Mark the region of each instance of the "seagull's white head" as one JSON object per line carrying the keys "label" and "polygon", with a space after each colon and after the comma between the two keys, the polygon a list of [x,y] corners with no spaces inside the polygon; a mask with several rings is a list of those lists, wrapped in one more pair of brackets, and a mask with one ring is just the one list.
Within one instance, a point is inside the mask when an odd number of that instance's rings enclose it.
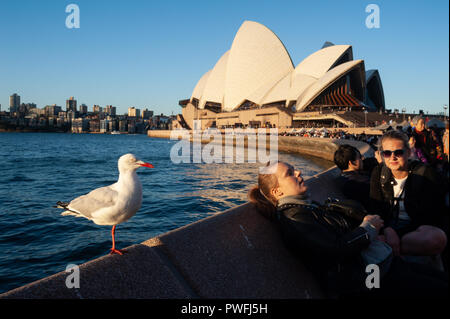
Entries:
{"label": "seagull's white head", "polygon": [[118,161],[118,164],[119,172],[125,172],[129,171],[133,172],[134,171],[140,167],[146,167],[153,168],[153,165],[149,163],[144,162],[137,159],[134,155],[129,153],[121,156]]}

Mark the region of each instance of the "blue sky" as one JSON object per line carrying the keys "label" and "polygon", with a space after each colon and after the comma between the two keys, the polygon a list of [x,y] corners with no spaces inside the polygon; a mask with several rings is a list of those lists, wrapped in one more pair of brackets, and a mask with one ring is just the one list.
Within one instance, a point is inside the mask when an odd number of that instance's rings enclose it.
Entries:
{"label": "blue sky", "polygon": [[[172,114],[182,113],[177,101],[189,98],[199,78],[216,63],[222,54],[230,48],[234,37],[243,21],[250,20],[262,23],[274,32],[283,42],[295,65],[322,46],[325,41],[352,45],[354,58],[365,60],[366,69],[378,68],[383,84],[387,108],[405,108],[410,112],[422,109],[431,113],[442,112],[444,103],[448,105],[449,65],[449,1],[303,1],[263,0],[155,1],[133,0],[128,1],[80,0],[65,1],[61,0],[0,0],[0,103],[3,110],[8,110],[10,94],[17,92],[24,103],[33,102],[40,107],[55,103],[64,107],[66,98],[73,96],[81,103],[86,103],[91,111],[94,104],[117,106],[121,115],[131,106],[151,109],[157,113]],[[380,29],[368,29],[364,23],[368,15],[365,11],[366,5],[376,3],[380,9]],[[80,29],[66,29],[66,6],[73,3],[80,7]]]}

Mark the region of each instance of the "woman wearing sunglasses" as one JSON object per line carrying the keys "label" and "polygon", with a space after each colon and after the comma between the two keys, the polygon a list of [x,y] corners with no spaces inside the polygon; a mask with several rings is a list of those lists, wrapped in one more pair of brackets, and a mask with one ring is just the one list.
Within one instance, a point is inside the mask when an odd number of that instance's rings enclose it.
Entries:
{"label": "woman wearing sunglasses", "polygon": [[409,146],[407,135],[399,131],[389,131],[380,138],[380,152],[384,163],[374,169],[371,178],[370,196],[371,200],[372,212],[380,215],[385,222],[384,234],[386,241],[392,248],[395,255],[433,256],[441,253],[446,246],[447,238],[443,228],[447,233],[448,221],[444,222],[446,215],[445,198],[447,190],[434,169],[418,161],[409,161],[411,152]]}

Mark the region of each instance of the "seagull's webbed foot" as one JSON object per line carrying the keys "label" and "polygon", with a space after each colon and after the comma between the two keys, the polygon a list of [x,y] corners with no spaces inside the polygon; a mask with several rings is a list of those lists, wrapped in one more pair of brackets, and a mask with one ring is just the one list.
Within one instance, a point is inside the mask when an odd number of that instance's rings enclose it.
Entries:
{"label": "seagull's webbed foot", "polygon": [[111,255],[113,254],[124,255],[122,254],[127,253],[123,250],[119,250],[114,248],[109,249],[111,250],[109,254]]}

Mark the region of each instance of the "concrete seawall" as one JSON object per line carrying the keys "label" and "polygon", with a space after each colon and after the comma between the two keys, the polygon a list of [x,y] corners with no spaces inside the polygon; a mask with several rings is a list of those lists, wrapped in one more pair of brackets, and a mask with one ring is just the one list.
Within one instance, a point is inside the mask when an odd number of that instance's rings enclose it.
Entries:
{"label": "concrete seawall", "polygon": [[[366,156],[373,156],[373,151],[368,144],[359,141],[322,138],[298,137],[296,136],[278,136],[278,151],[285,152],[310,155],[331,161],[333,161],[333,154],[340,144],[349,144],[356,147]],[[148,137],[170,139],[171,134],[171,130],[148,130]],[[212,139],[202,140],[202,143],[209,143]],[[266,144],[266,149],[270,146],[268,138]],[[247,146],[247,139],[244,139],[244,146]],[[232,144],[236,145],[236,140],[234,140]],[[223,139],[221,143],[225,143],[225,139]]]}
{"label": "concrete seawall", "polygon": [[[122,256],[114,255],[107,255],[80,265],[80,288],[67,289],[66,280],[71,273],[62,272],[1,294],[0,298],[53,298],[192,298],[299,298],[304,299],[324,297],[315,279],[298,258],[286,249],[274,224],[260,215],[249,202],[244,204],[126,248],[127,253]],[[306,180],[314,200],[322,201],[328,197],[343,197],[339,190],[335,187],[334,180],[340,171],[334,167]],[[310,139],[304,143],[290,138],[282,143],[295,149],[299,148],[306,149],[322,148],[313,155],[328,158],[337,146],[335,141],[324,139]],[[368,145],[360,142],[359,147],[362,153],[370,153]]]}

